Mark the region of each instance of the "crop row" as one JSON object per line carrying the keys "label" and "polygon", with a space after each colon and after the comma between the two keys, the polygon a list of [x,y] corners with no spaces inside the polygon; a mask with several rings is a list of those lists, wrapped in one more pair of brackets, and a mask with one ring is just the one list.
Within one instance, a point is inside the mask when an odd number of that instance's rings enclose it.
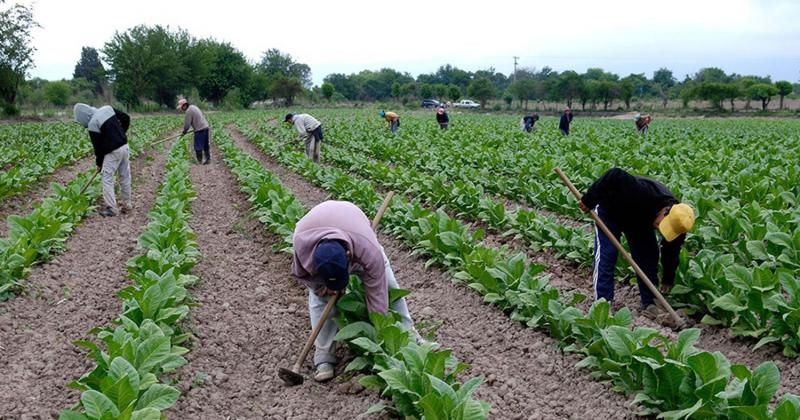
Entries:
{"label": "crop row", "polygon": [[[358,356],[347,366],[346,371],[367,371],[373,374],[361,378],[360,383],[366,387],[378,390],[393,400],[393,406],[375,405],[368,412],[387,410],[405,416],[446,419],[457,418],[479,419],[487,417],[489,405],[470,397],[481,382],[481,378],[472,378],[463,383],[457,382],[456,375],[469,366],[458,362],[449,348],[433,352],[430,347],[417,345],[413,336],[399,324],[399,315],[392,311],[388,315],[368,314],[362,284],[354,277],[351,281],[347,292],[336,305],[339,311],[337,322],[342,327],[335,339],[345,342],[352,352]],[[291,236],[296,223],[305,213],[304,207],[280,181],[253,158],[236,147],[226,133],[216,129],[215,141],[222,152],[224,160],[239,181],[241,190],[248,195],[256,216],[273,232],[283,238],[283,242],[276,245],[275,249],[291,249]],[[392,289],[389,300],[393,301],[409,293],[401,289]],[[367,209],[376,207],[361,207]]]}
{"label": "crop row", "polygon": [[[8,217],[9,233],[8,237],[0,239],[0,298],[9,297],[9,293],[22,286],[21,281],[26,278],[32,265],[46,261],[56,252],[63,248],[64,243],[74,230],[76,224],[89,214],[92,208],[92,201],[100,195],[99,181],[95,181],[82,195],[81,190],[96,169],[92,169],[79,175],[64,187],[54,182],[51,186],[53,193],[27,216],[12,215]],[[137,155],[145,146],[145,142],[167,129],[169,122],[165,120],[152,119],[142,124],[130,138],[130,144],[133,155]]]}
{"label": "crop row", "polygon": [[[728,326],[733,335],[753,338],[756,349],[769,343],[780,343],[787,357],[796,357],[800,349],[800,265],[800,227],[791,235],[780,231],[776,223],[761,220],[757,204],[749,204],[745,217],[735,218],[736,211],[711,210],[708,216],[721,228],[699,226],[697,235],[690,235],[687,248],[702,249],[694,255],[683,253],[677,284],[668,298],[678,306],[686,307],[688,313],[703,315],[703,323]],[[482,185],[463,176],[451,181],[447,178],[452,170],[429,174],[430,168],[441,169],[428,153],[387,144],[380,152],[382,158],[395,163],[410,161],[414,155],[430,167],[426,169],[417,164],[410,169],[402,164],[394,165],[372,160],[358,153],[359,149],[372,147],[362,140],[373,136],[362,135],[360,141],[345,137],[331,140],[335,146],[326,148],[325,156],[337,164],[389,187],[399,188],[423,198],[431,205],[444,205],[458,213],[485,222],[488,226],[523,239],[535,250],[546,248],[554,249],[556,255],[583,264],[591,264],[591,234],[582,227],[565,226],[552,218],[524,209],[508,212],[503,204],[486,197]],[[291,139],[292,133],[262,127],[286,141]],[[741,240],[738,236],[743,225],[752,236],[763,240]],[[787,217],[789,213],[773,212]]]}
{"label": "crop row", "polygon": [[[585,297],[578,294],[564,298],[550,285],[541,265],[527,263],[523,254],[508,255],[503,251],[479,245],[480,233],[470,233],[469,227],[448,216],[442,211],[431,211],[399,198],[385,218],[387,226],[420,254],[451,272],[453,276],[481,294],[485,301],[498,306],[513,319],[549,333],[564,349],[585,356],[578,366],[590,369],[594,378],[612,381],[616,390],[632,395],[642,414],[658,414],[661,418],[709,417],[724,418],[791,419],[800,415],[800,398],[790,394],[783,395],[773,411],[768,405],[777,391],[780,381],[779,371],[773,362],[765,362],[753,370],[743,365],[731,364],[722,353],[702,351],[693,347],[701,332],[696,329],[683,330],[675,341],[653,329],[644,327],[631,328],[631,311],[623,309],[612,315],[608,303],[602,300],[594,303],[586,314],[576,307]],[[256,136],[251,140],[279,162],[326,189],[338,198],[350,200],[363,207],[374,208],[381,199],[369,181],[354,179],[339,169],[315,165],[302,155],[265,136]]]}
{"label": "crop row", "polygon": [[142,254],[128,261],[128,271],[133,284],[121,290],[118,295],[122,300],[122,312],[110,327],[92,329],[101,344],[86,340],[77,340],[75,345],[89,350],[88,357],[96,363],[94,369],[67,386],[82,391],[79,402],[72,409],[61,411],[60,420],[112,419],[131,420],[158,420],[162,418],[162,411],[172,406],[181,395],[178,389],[161,381],[161,376],[173,371],[187,363],[183,355],[189,351],[180,345],[190,338],[190,333],[182,331],[179,324],[188,314],[191,303],[186,288],[197,282],[198,278],[190,274],[200,255],[193,233],[188,223],[191,213],[190,205],[195,195],[188,174],[188,164],[184,143],[179,141],[172,147],[166,168],[166,174],[154,206],[149,215],[150,220],[138,241]]}

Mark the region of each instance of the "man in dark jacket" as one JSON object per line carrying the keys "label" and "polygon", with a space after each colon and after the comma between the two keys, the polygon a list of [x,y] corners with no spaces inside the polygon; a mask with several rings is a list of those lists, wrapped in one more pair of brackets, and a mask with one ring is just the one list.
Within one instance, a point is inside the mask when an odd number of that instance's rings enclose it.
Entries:
{"label": "man in dark jacket", "polygon": [[[624,232],[634,260],[654,284],[658,286],[658,262],[660,254],[663,271],[663,291],[673,284],[679,258],[680,249],[684,242],[686,233],[692,229],[694,222],[694,211],[689,205],[680,203],[663,184],[647,178],[633,176],[619,168],[613,168],[593,183],[580,202],[581,209],[586,212],[594,210],[618,240]],[[614,297],[614,272],[618,251],[604,234],[596,229],[593,281],[596,299],[604,298],[610,302]],[[641,302],[646,316],[658,318],[660,309],[654,304],[654,296],[644,283],[638,279]],[[663,237],[659,247],[654,229],[658,229]]]}
{"label": "man in dark jacket", "polygon": [[[101,173],[103,184],[103,195],[106,207],[99,212],[102,216],[115,216],[121,211],[125,213],[132,209],[131,192],[131,178],[129,158],[129,152],[126,133],[130,124],[130,117],[126,114],[109,106],[97,108],[78,102],[74,107],[74,120],[88,129],[96,158],[97,171]],[[114,190],[114,184],[113,177],[116,172],[120,181],[121,205],[118,208]]]}
{"label": "man in dark jacket", "polygon": [[437,110],[436,116],[437,122],[440,126],[441,131],[442,130],[446,130],[448,129],[449,121],[449,117],[447,113],[443,107],[439,107]]}
{"label": "man in dark jacket", "polygon": [[522,130],[527,133],[529,133],[535,130],[535,124],[539,119],[538,113],[532,113],[531,115],[527,115],[523,117],[522,122]]}
{"label": "man in dark jacket", "polygon": [[572,112],[570,108],[566,108],[562,114],[560,118],[559,127],[560,130],[563,135],[569,135],[570,124],[573,118]]}

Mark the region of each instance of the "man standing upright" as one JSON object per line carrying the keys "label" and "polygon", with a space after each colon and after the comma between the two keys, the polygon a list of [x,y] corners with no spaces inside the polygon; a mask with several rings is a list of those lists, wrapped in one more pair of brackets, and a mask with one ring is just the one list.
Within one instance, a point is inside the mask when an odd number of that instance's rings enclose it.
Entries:
{"label": "man standing upright", "polygon": [[[131,192],[131,178],[129,158],[129,150],[126,133],[130,125],[130,117],[125,113],[107,105],[100,108],[96,108],[82,103],[77,103],[74,107],[74,120],[88,129],[96,159],[97,170],[102,177],[105,208],[99,211],[100,215],[107,217],[115,216],[121,212],[125,213],[132,209]],[[114,176],[115,172],[119,177],[122,202],[118,208],[114,189]]]}
{"label": "man standing upright", "polygon": [[[177,108],[185,112],[184,125],[182,135],[187,133],[190,127],[194,130],[194,148],[198,163],[208,164],[210,160],[209,125],[203,114],[198,107],[194,105],[190,105],[186,99],[179,99]],[[205,158],[202,157],[205,152]]]}
{"label": "man standing upright", "polygon": [[322,129],[322,124],[316,119],[308,114],[294,114],[290,113],[285,116],[284,122],[294,125],[299,134],[300,138],[305,144],[305,155],[315,163],[320,161],[321,142],[324,137]]}
{"label": "man standing upright", "polygon": [[569,135],[570,124],[573,119],[573,115],[570,108],[566,108],[560,117],[559,128],[562,134],[565,136]]}

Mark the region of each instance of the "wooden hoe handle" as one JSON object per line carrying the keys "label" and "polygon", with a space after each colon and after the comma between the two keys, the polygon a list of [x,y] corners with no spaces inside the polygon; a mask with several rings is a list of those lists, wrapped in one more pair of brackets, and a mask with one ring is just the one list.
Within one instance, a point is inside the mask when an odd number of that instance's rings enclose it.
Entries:
{"label": "wooden hoe handle", "polygon": [[[660,292],[654,285],[649,278],[641,269],[628,252],[623,247],[610,230],[594,211],[589,211],[589,213],[594,220],[596,224],[603,232],[623,257],[630,265],[652,293],[653,293],[660,305],[667,310],[671,317],[678,326],[683,324],[684,320],[679,316],[669,304]],[[555,171],[576,199],[580,202],[582,197],[581,193],[577,190],[568,177],[564,174],[560,168],[555,168]]]}

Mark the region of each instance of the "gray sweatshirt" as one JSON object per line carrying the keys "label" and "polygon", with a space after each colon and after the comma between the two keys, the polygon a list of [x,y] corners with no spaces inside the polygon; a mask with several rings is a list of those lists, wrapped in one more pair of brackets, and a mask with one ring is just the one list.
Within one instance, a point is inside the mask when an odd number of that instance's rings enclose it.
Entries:
{"label": "gray sweatshirt", "polygon": [[203,114],[196,105],[189,105],[185,113],[185,117],[183,131],[185,134],[189,129],[190,127],[194,129],[194,131],[200,131],[209,128],[209,125]]}
{"label": "gray sweatshirt", "polygon": [[318,128],[322,124],[317,120],[308,114],[299,114],[294,116],[293,121],[294,126],[298,131],[301,138],[305,138],[314,130]]}

